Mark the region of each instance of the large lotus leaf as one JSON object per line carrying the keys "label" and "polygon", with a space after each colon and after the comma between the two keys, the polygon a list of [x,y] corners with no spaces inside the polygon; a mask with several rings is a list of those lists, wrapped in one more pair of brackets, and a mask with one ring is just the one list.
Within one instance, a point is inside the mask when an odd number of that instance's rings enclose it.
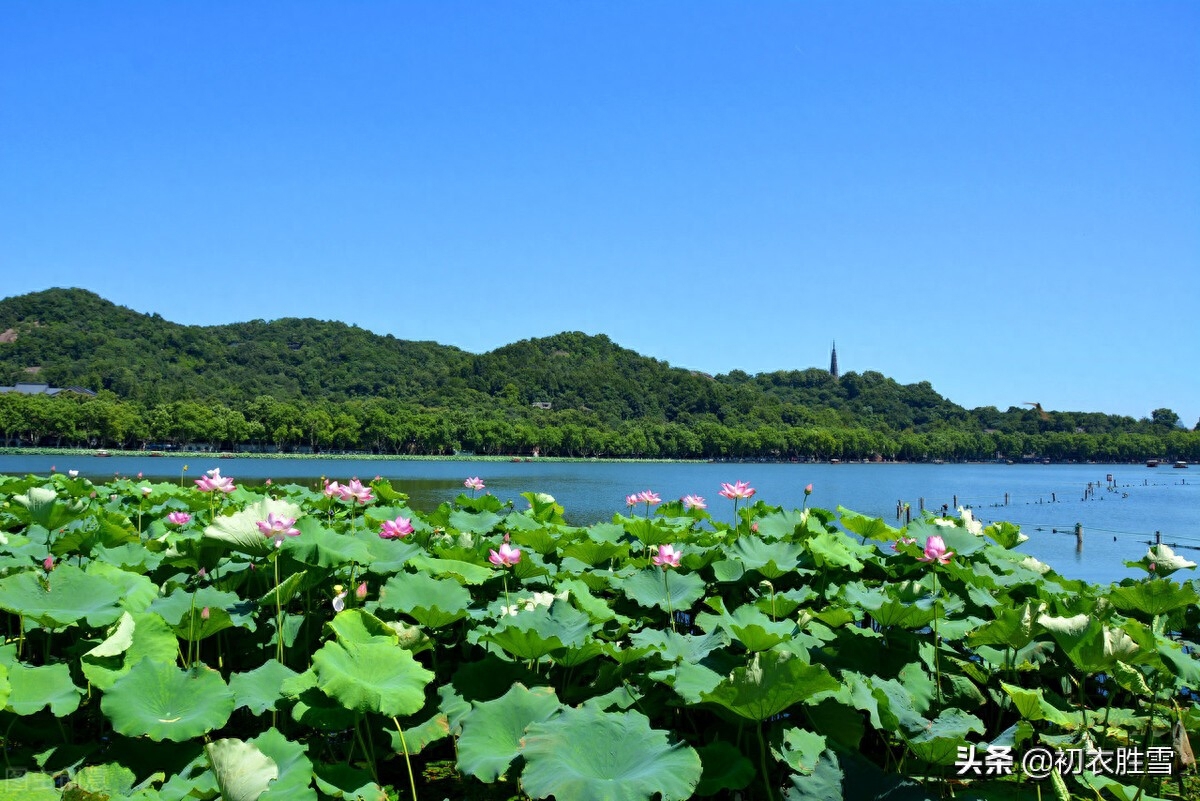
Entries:
{"label": "large lotus leaf", "polygon": [[313,768],[316,788],[326,796],[347,801],[386,801],[389,797],[385,791],[371,779],[370,774],[342,763],[332,763],[317,762]]}
{"label": "large lotus leaf", "polygon": [[651,729],[648,718],[637,712],[606,713],[586,706],[581,709],[568,708],[549,720],[529,724],[522,752],[526,764],[521,776],[523,790],[535,799],[551,797],[576,801],[648,801],[659,793],[664,801],[690,798],[703,772],[699,756],[690,746],[668,744],[667,732]]}
{"label": "large lotus leaf", "polygon": [[1164,544],[1157,544],[1150,547],[1146,555],[1139,562],[1124,562],[1128,567],[1141,567],[1157,577],[1165,577],[1180,569],[1195,568],[1196,563],[1179,556],[1168,546]]}
{"label": "large lotus leaf", "polygon": [[555,585],[561,595],[562,591],[568,593],[578,608],[589,616],[593,623],[601,624],[610,621],[616,621],[621,625],[629,625],[630,619],[613,611],[609,603],[604,599],[592,594],[592,588],[582,580],[578,579],[558,580]]}
{"label": "large lotus leaf", "polygon": [[424,687],[434,679],[434,674],[422,667],[407,650],[389,644],[374,642],[345,646],[338,642],[328,642],[312,656],[319,689],[348,709],[360,712],[375,712],[389,717],[411,715],[424,705]]}
{"label": "large lotus leaf", "polygon": [[185,671],[170,664],[143,659],[124,676],[118,679],[101,699],[101,708],[117,732],[133,737],[146,736],[155,741],[168,740],[182,742],[224,726],[234,709],[234,695],[216,671],[201,666]]}
{"label": "large lotus leaf", "polygon": [[381,576],[399,572],[412,557],[422,552],[420,545],[393,539],[383,539],[374,532],[361,532],[355,537],[363,542],[367,550],[367,560],[364,564],[364,568],[367,572]]}
{"label": "large lotus leaf", "polygon": [[83,619],[92,627],[106,626],[117,620],[122,613],[119,590],[104,579],[89,574],[73,565],[61,564],[48,574],[27,571],[0,579],[0,608],[22,616],[47,628],[57,628],[73,624]]}
{"label": "large lotus leaf", "polygon": [[152,602],[158,597],[159,587],[146,576],[125,570],[115,565],[94,560],[86,566],[86,573],[101,578],[116,587],[120,595],[119,605],[127,612],[139,613],[147,610]]}
{"label": "large lotus leaf", "polygon": [[454,559],[445,559],[432,557],[425,553],[419,553],[408,560],[408,565],[419,571],[425,572],[431,575],[447,575],[455,578],[463,584],[472,585],[480,585],[496,576],[496,572],[490,567]]}
{"label": "large lotus leaf", "polygon": [[684,574],[674,570],[662,570],[658,568],[650,568],[640,570],[620,582],[619,586],[626,596],[645,607],[657,607],[664,611],[670,609],[683,611],[688,609],[704,594],[705,582],[699,575],[692,573]]}
{"label": "large lotus leaf", "polygon": [[968,740],[968,734],[972,732],[981,735],[986,731],[983,722],[978,718],[958,708],[945,709],[917,735],[908,738],[908,745],[919,758],[931,764],[944,765],[954,765],[957,755],[957,749]]}
{"label": "large lotus leaf", "polygon": [[100,512],[97,516],[73,522],[53,540],[51,551],[55,556],[74,555],[92,556],[94,552],[108,548],[117,548],[130,544],[137,546],[143,554],[151,555],[141,544],[141,536],[123,515],[114,515],[109,512]]}
{"label": "large lotus leaf", "polygon": [[33,715],[48,706],[55,716],[64,717],[78,709],[83,692],[72,681],[69,666],[65,664],[57,664],[35,667],[26,665],[16,659],[16,645],[9,645],[0,650],[0,661],[7,669],[7,681],[0,675],[0,683],[8,686],[6,709],[18,715]]}
{"label": "large lotus leaf", "polygon": [[569,604],[555,598],[549,606],[538,606],[531,610],[522,609],[514,615],[506,615],[498,628],[484,637],[487,641],[496,643],[513,655],[523,659],[535,659],[562,648],[580,648],[587,642],[594,629],[589,617]]}
{"label": "large lotus leaf", "polygon": [[762,651],[791,638],[797,631],[796,622],[788,620],[775,621],[757,607],[746,603],[730,614],[716,615],[708,613],[702,613],[696,616],[696,625],[701,629],[707,631],[722,630],[728,632],[733,640],[739,642],[749,651]]}
{"label": "large lotus leaf", "polygon": [[561,549],[561,556],[574,558],[590,566],[619,557],[624,558],[628,553],[628,545],[606,542],[599,542],[589,539],[571,543]]}
{"label": "large lotus leaf", "polygon": [[62,797],[62,790],[57,786],[55,775],[34,772],[18,773],[14,771],[8,774],[14,778],[0,780],[0,801],[60,801]]}
{"label": "large lotus leaf", "polygon": [[1033,690],[1027,689],[1001,681],[1000,686],[1012,700],[1016,709],[1022,718],[1030,721],[1047,720],[1061,726],[1069,725],[1071,721],[1068,715],[1050,704],[1045,698],[1041,688]]}
{"label": "large lotus leaf", "polygon": [[735,746],[723,740],[717,740],[697,749],[704,770],[694,793],[698,796],[710,796],[730,790],[740,790],[748,786],[756,774],[756,767]]}
{"label": "large lotus leaf", "polygon": [[728,634],[723,630],[715,630],[702,635],[685,635],[670,630],[644,629],[630,635],[631,644],[639,648],[652,648],[660,653],[666,661],[693,663],[698,662],[713,651],[731,643]]}
{"label": "large lotus leaf", "polygon": [[354,644],[365,644],[370,642],[379,641],[393,644],[397,642],[397,632],[386,623],[363,609],[348,609],[339,613],[327,624],[339,642],[348,647]]}
{"label": "large lotus leaf", "polygon": [[1098,673],[1109,669],[1117,661],[1133,661],[1142,649],[1128,634],[1120,629],[1105,625],[1089,615],[1082,614],[1069,618],[1055,617],[1048,615],[1039,616],[1038,623],[1049,631],[1075,666],[1085,674]]}
{"label": "large lotus leaf", "polygon": [[403,739],[395,729],[389,729],[388,733],[391,744],[392,750],[398,754],[404,754],[406,750],[410,757],[420,753],[429,745],[450,736],[450,727],[449,716],[443,712],[437,712],[424,722],[403,730]]}
{"label": "large lotus leaf", "polygon": [[221,739],[206,745],[205,749],[224,801],[257,801],[279,774],[278,767],[272,759],[261,752],[256,746],[237,739]]}
{"label": "large lotus leaf", "polygon": [[984,530],[984,534],[992,539],[1002,547],[1007,549],[1011,549],[1028,540],[1028,537],[1020,532],[1019,526],[1008,522],[1000,522],[987,526]]}
{"label": "large lotus leaf", "polygon": [[870,676],[866,678],[872,687],[872,693],[877,702],[879,719],[884,729],[902,734],[919,732],[923,730],[929,722],[918,710],[914,698],[903,684],[893,679],[881,679],[876,676]]}
{"label": "large lotus leaf", "polygon": [[313,766],[306,754],[306,747],[286,739],[278,730],[271,728],[254,738],[248,741],[274,762],[278,769],[278,778],[269,785],[265,793],[259,797],[258,801],[315,801],[317,797],[316,791],[312,788]]}
{"label": "large lotus leaf", "polygon": [[[888,542],[894,542],[900,537],[901,531],[889,525],[881,518],[870,518],[840,506],[836,508],[842,525],[850,532],[866,539]],[[762,531],[761,521],[759,531]]]}
{"label": "large lotus leaf", "polygon": [[826,749],[826,737],[797,727],[791,727],[783,730],[778,747],[771,748],[773,756],[797,773],[810,774],[816,769],[818,760]]}
{"label": "large lotus leaf", "polygon": [[863,567],[862,559],[872,556],[876,550],[872,547],[855,542],[845,535],[822,532],[810,537],[805,543],[818,568],[843,567],[855,572],[861,571]]}
{"label": "large lotus leaf", "polygon": [[[113,763],[88,766],[77,771],[74,777],[74,785],[79,789],[102,798],[124,798],[132,795],[137,776],[128,767]],[[64,792],[64,797],[73,797]]]}
{"label": "large lotus leaf", "polygon": [[767,543],[757,536],[744,536],[738,538],[729,549],[727,557],[741,562],[749,570],[755,570],[768,579],[775,579],[790,572],[794,571],[804,550],[803,546],[797,543],[780,541]]}
{"label": "large lotus leaf", "polygon": [[807,512],[800,510],[791,510],[775,512],[761,517],[757,519],[757,532],[761,538],[770,540],[791,539],[807,520]]}
{"label": "large lotus leaf", "polygon": [[544,493],[525,492],[520,495],[529,502],[530,506],[527,515],[540,522],[561,524],[566,522],[563,517],[564,509],[551,495]]}
{"label": "large lotus leaf", "polygon": [[[191,593],[178,588],[168,596],[156,599],[151,605],[149,611],[159,615],[170,625],[179,637],[192,641],[198,641],[229,627],[235,626],[254,630],[257,624],[254,617],[255,607],[254,603],[243,602],[236,593],[222,591],[212,586],[204,586]],[[204,615],[206,607],[209,611],[206,619]]]}
{"label": "large lotus leaf", "polygon": [[474,513],[461,510],[455,510],[449,516],[449,526],[459,531],[482,535],[490,533],[501,522],[501,517],[491,512]]}
{"label": "large lotus leaf", "polygon": [[1029,644],[1040,631],[1037,622],[1038,617],[1045,612],[1046,606],[1043,602],[1026,601],[1020,608],[1003,608],[995,620],[984,624],[968,634],[966,640],[970,646],[985,645],[1004,645],[1019,649]]}
{"label": "large lotus leaf", "polygon": [[470,592],[457,582],[449,579],[436,579],[425,573],[401,573],[391,578],[381,589],[379,595],[379,604],[381,608],[408,614],[420,624],[433,628],[441,628],[465,617],[472,600]]}
{"label": "large lotus leaf", "polygon": [[474,704],[471,711],[462,719],[462,734],[457,743],[458,769],[490,784],[507,771],[512,761],[519,755],[526,729],[531,723],[545,721],[562,707],[552,688],[538,687],[531,690],[518,682],[500,699]]}
{"label": "large lotus leaf", "polygon": [[18,513],[18,517],[26,522],[34,523],[48,530],[60,529],[83,514],[87,508],[87,502],[80,499],[66,498],[60,499],[54,489],[43,487],[31,487],[23,494],[13,496],[12,501],[25,511]]}
{"label": "large lotus leaf", "polygon": [[161,663],[170,663],[178,657],[179,647],[177,638],[160,616],[152,613],[131,614],[126,612],[105,640],[83,655],[81,659],[81,668],[84,675],[93,686],[102,691],[108,691],[118,678],[125,675],[144,658]]}
{"label": "large lotus leaf", "polygon": [[703,695],[705,701],[715,703],[746,719],[763,721],[783,711],[794,704],[802,702],[822,692],[837,690],[840,686],[824,666],[807,664],[790,654],[772,651],[754,654],[748,666],[737,668],[711,692]]}
{"label": "large lotus leaf", "polygon": [[344,731],[354,726],[358,714],[346,708],[342,704],[326,695],[315,687],[296,694],[296,702],[292,709],[292,718],[304,726],[326,732]]}
{"label": "large lotus leaf", "polygon": [[284,695],[281,689],[285,681],[300,676],[273,658],[251,671],[231,675],[229,685],[235,696],[235,709],[244,706],[255,714],[261,714],[270,709],[274,709]]}
{"label": "large lotus leaf", "polygon": [[257,526],[258,522],[266,521],[271,513],[278,517],[295,519],[301,516],[301,508],[292,502],[268,497],[260,499],[232,515],[216,517],[204,531],[204,537],[223,543],[228,549],[254,556],[265,556],[274,549],[274,541],[262,533]]}
{"label": "large lotus leaf", "polygon": [[834,751],[826,749],[819,757],[813,770],[809,773],[792,774],[791,785],[785,796],[786,801],[841,801],[845,798],[859,798],[855,796],[846,796],[843,792],[843,785],[845,774]]}
{"label": "large lotus leaf", "polygon": [[1139,611],[1149,615],[1160,615],[1194,604],[1200,603],[1200,597],[1191,584],[1178,584],[1168,579],[1158,579],[1138,583],[1131,586],[1113,586],[1107,595],[1115,607],[1124,611]]}

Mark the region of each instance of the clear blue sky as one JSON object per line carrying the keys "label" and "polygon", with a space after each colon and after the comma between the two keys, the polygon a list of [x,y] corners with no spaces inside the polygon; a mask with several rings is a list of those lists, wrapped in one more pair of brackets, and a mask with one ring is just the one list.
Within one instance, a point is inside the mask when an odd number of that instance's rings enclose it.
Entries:
{"label": "clear blue sky", "polygon": [[1046,408],[1142,415],[1166,405],[1190,427],[1200,416],[1200,2],[353,2],[48,3],[7,0],[0,9],[0,296],[60,286],[84,287],[122,305],[191,325],[306,315],[481,352],[524,338],[581,329],[678,366],[715,373],[827,366],[830,341],[836,338],[842,371],[876,370],[905,383],[927,380],[942,394],[967,407],[1040,401]]}

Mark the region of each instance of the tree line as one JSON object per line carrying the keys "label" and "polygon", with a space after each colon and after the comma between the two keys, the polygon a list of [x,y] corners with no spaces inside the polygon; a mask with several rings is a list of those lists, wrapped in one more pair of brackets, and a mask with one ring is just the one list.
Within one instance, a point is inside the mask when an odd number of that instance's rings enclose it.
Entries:
{"label": "tree line", "polygon": [[710,414],[695,415],[684,421],[625,420],[609,425],[599,415],[574,409],[546,410],[515,405],[495,410],[425,407],[385,398],[328,401],[282,400],[263,395],[241,404],[188,400],[149,405],[123,400],[105,390],[96,396],[0,394],[0,440],[7,447],[79,447],[120,449],[303,452],[367,452],[377,454],[448,455],[464,451],[482,455],[710,459],[824,459],[945,460],[1038,459],[1115,462],[1152,458],[1200,460],[1200,432],[1150,424],[1145,430],[1092,433],[1075,430],[971,430],[943,424],[923,431],[874,428],[860,424],[816,424],[748,421],[729,424]]}

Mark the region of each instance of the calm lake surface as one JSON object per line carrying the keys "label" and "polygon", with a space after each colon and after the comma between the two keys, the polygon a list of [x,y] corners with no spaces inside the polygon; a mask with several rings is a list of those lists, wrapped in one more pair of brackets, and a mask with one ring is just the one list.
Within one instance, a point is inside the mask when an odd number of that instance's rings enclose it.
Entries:
{"label": "calm lake surface", "polygon": [[[732,503],[717,495],[721,482],[748,481],[758,492],[754,499],[788,508],[801,506],[805,484],[815,485],[808,505],[834,509],[839,505],[895,524],[897,502],[910,503],[915,517],[922,497],[926,509],[940,510],[943,504],[969,506],[984,523],[1005,520],[1019,524],[1031,540],[1020,547],[1066,576],[1104,583],[1146,574],[1126,568],[1122,562],[1141,559],[1157,531],[1183,557],[1200,562],[1200,471],[1126,465],[638,463],[574,462],[488,462],[413,460],[280,459],[113,456],[0,456],[0,474],[44,473],[74,469],[96,481],[141,472],[148,478],[178,480],[186,463],[189,481],[215,466],[236,481],[315,484],[323,476],[337,481],[381,475],[410,496],[412,507],[425,512],[463,492],[462,481],[469,476],[481,476],[489,492],[521,509],[528,507],[520,492],[547,492],[565,507],[568,521],[584,526],[625,512],[624,497],[649,488],[668,500],[691,494],[704,496],[714,517],[731,519]],[[1084,526],[1084,545],[1078,551],[1073,533],[1076,522]],[[1099,485],[1092,498],[1083,499],[1088,481]],[[1106,490],[1108,473],[1114,475],[1116,490]],[[1193,570],[1175,576],[1191,579]]]}

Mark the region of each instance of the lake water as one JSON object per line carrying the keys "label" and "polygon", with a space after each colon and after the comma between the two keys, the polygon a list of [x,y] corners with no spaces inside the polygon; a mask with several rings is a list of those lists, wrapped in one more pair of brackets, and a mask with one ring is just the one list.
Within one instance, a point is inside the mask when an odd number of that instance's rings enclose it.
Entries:
{"label": "lake water", "polygon": [[[1157,532],[1185,558],[1200,562],[1200,476],[1197,471],[1124,465],[644,463],[578,462],[486,462],[415,460],[277,459],[114,456],[109,458],[49,456],[0,456],[0,474],[47,473],[53,464],[60,472],[75,468],[95,481],[143,472],[147,478],[178,480],[186,463],[190,481],[214,466],[238,481],[317,484],[322,476],[341,481],[382,475],[410,496],[412,507],[426,512],[460,493],[465,477],[479,475],[493,494],[524,509],[523,491],[550,493],[565,507],[569,522],[585,526],[625,511],[624,497],[649,488],[668,500],[695,493],[706,498],[712,515],[731,520],[732,502],[718,496],[721,482],[748,481],[758,492],[754,499],[789,508],[801,506],[805,484],[815,485],[808,505],[834,509],[839,505],[895,523],[898,500],[910,504],[915,517],[922,497],[926,509],[967,505],[985,522],[1006,520],[1019,524],[1031,540],[1021,548],[1066,576],[1102,583],[1145,574],[1125,567],[1123,561],[1141,559]],[[1084,547],[1077,550],[1074,527],[1077,522],[1084,526]],[[1088,481],[1099,486],[1091,498],[1083,499]],[[1106,489],[1108,473],[1115,478],[1116,490]],[[1192,570],[1175,576],[1190,579]]]}

